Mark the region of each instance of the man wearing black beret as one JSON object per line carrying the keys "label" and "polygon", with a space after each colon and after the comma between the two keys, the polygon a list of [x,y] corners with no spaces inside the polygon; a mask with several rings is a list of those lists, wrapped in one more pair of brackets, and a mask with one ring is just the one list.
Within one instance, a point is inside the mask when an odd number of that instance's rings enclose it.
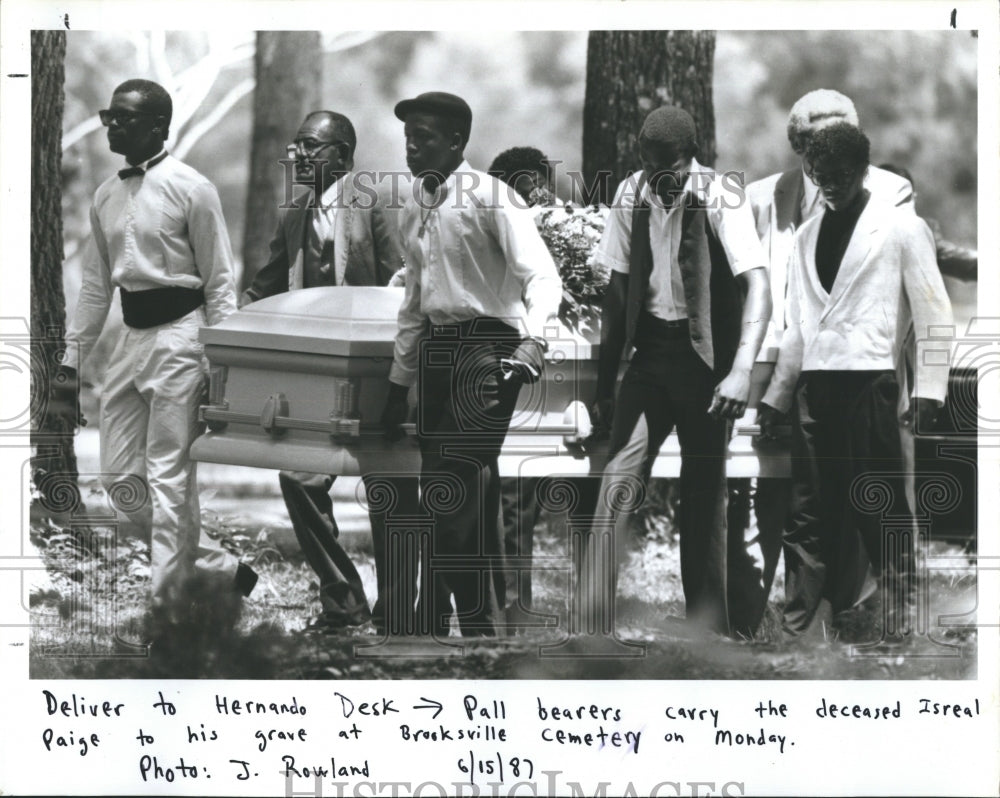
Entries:
{"label": "man wearing black beret", "polygon": [[[639,503],[623,499],[640,498],[664,439],[676,428],[681,448],[679,529],[682,579],[688,618],[704,628],[728,634],[727,577],[726,458],[732,420],[743,416],[749,396],[750,376],[772,310],[766,265],[748,206],[726,192],[714,173],[697,163],[696,125],[688,112],[668,105],[649,113],[638,136],[642,169],[619,186],[596,257],[612,271],[603,307],[597,395],[593,413],[595,426],[610,426],[609,461],[602,480],[603,516],[597,519],[581,573],[577,629],[588,633],[607,616],[614,601],[617,567],[628,551],[628,511]],[[621,357],[628,345],[636,349],[615,396]],[[613,535],[610,548],[599,536]]]}
{"label": "man wearing black beret", "polygon": [[[429,92],[396,104],[395,114],[405,125],[407,165],[415,178],[412,194],[400,214],[400,233],[406,268],[404,300],[400,309],[388,400],[381,420],[392,437],[406,417],[408,387],[418,383],[418,432],[422,456],[421,497],[433,519],[431,578],[452,593],[463,636],[494,636],[502,629],[503,549],[499,517],[498,459],[521,385],[542,377],[546,330],[554,328],[562,291],[559,275],[528,211],[503,182],[468,165],[463,156],[471,132],[472,112],[464,99],[444,92]],[[433,624],[439,634],[448,608],[435,606]]]}

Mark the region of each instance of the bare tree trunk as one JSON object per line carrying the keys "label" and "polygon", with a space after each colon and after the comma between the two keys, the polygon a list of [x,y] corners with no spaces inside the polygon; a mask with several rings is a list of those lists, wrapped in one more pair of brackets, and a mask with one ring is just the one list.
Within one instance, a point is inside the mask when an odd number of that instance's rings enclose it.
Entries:
{"label": "bare tree trunk", "polygon": [[[597,186],[597,195],[589,201],[610,202],[615,188],[622,179],[638,168],[637,135],[646,113],[662,105],[678,105],[692,114],[699,134],[699,163],[712,166],[716,157],[712,87],[715,34],[710,31],[593,31],[589,34],[583,130],[583,170],[586,186]],[[609,176],[598,179],[602,172]]]}
{"label": "bare tree trunk", "polygon": [[243,244],[243,287],[247,286],[258,269],[266,263],[269,242],[276,228],[278,205],[283,201],[284,185],[284,172],[279,160],[286,157],[286,144],[290,142],[306,113],[320,109],[322,77],[322,47],[320,32],[261,31],[257,33],[255,61],[254,121]]}
{"label": "bare tree trunk", "polygon": [[78,476],[73,437],[74,431],[68,418],[52,412],[47,399],[57,360],[57,354],[64,344],[65,306],[62,277],[63,237],[61,198],[61,143],[64,100],[64,67],[66,40],[65,31],[36,30],[31,32],[31,214],[30,247],[31,295],[30,305],[31,365],[31,402],[30,415],[32,443],[36,448],[33,470],[65,475],[74,482]]}

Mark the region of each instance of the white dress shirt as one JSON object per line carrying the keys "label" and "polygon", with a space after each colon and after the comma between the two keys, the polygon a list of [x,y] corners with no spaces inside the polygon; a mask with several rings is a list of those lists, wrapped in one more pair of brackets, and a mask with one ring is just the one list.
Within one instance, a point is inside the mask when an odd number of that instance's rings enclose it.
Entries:
{"label": "white dress shirt", "polygon": [[74,318],[66,335],[67,347],[64,364],[77,370],[96,342],[106,321],[115,287],[136,291],[172,287],[204,290],[207,324],[216,324],[236,310],[235,278],[232,252],[218,194],[212,183],[192,168],[169,155],[142,175],[122,179],[115,174],[97,188],[90,213],[92,234],[84,254],[81,290]]}
{"label": "white dress shirt", "polygon": [[[318,243],[317,249],[320,255],[321,262],[316,264],[307,264],[307,269],[310,265],[325,274],[335,264],[334,247],[336,216],[342,201],[343,186],[342,177],[329,186],[321,196],[319,206],[311,211],[312,227],[311,235],[314,241]],[[334,285],[343,285],[344,273],[336,273],[332,281]]]}
{"label": "white dress shirt", "polygon": [[[650,240],[653,262],[645,303],[646,310],[659,318],[669,321],[684,319],[688,316],[679,259],[683,213],[691,196],[696,196],[706,207],[708,221],[723,246],[733,274],[738,275],[751,269],[765,266],[765,258],[748,204],[740,202],[737,194],[728,192],[696,160],[692,160],[690,173],[684,187],[684,194],[667,210],[657,198],[652,199],[648,183],[644,183],[642,199],[650,204]],[[642,171],[625,179],[618,188],[595,258],[600,263],[622,274],[629,274],[632,216],[637,188]]]}
{"label": "white dress shirt", "polygon": [[391,381],[408,386],[417,380],[420,340],[425,336],[428,323],[435,325],[463,322],[478,317],[495,317],[541,338],[556,316],[562,296],[562,285],[557,269],[535,226],[533,213],[513,201],[508,185],[463,163],[438,187],[436,208],[418,179],[414,184],[414,194],[423,197],[422,205],[413,198],[408,199],[400,214],[400,233],[406,268],[404,299],[399,314]]}

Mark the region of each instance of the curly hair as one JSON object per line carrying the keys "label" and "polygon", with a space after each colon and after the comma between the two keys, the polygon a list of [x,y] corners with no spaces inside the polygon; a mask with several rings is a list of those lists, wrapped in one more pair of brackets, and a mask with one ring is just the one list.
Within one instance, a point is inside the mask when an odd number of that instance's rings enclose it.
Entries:
{"label": "curly hair", "polygon": [[870,154],[870,142],[866,135],[855,125],[845,122],[839,122],[820,129],[811,135],[805,153],[807,161],[814,164],[822,159],[845,159],[858,168],[868,166]]}
{"label": "curly hair", "polygon": [[549,178],[551,165],[546,156],[539,149],[532,147],[514,147],[501,152],[493,161],[487,172],[491,175],[510,185],[518,175],[537,172]]}

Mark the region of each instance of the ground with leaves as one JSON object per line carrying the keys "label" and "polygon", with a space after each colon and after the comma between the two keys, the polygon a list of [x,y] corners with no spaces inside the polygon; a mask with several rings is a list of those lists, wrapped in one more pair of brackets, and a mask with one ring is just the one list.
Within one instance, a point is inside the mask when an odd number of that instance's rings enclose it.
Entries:
{"label": "ground with leaves", "polygon": [[[173,632],[147,651],[143,645],[149,574],[149,545],[129,536],[117,541],[110,526],[72,524],[36,511],[31,520],[31,542],[48,566],[31,590],[31,675],[35,678],[119,678],[334,679],[427,678],[715,679],[974,678],[976,670],[976,633],[969,627],[935,625],[905,650],[873,651],[856,644],[874,636],[877,625],[872,613],[859,612],[838,634],[793,647],[776,642],[780,606],[772,601],[757,640],[736,641],[695,635],[683,622],[677,545],[669,516],[669,499],[659,496],[662,512],[647,511],[637,518],[636,545],[620,580],[618,636],[628,647],[602,637],[568,637],[556,624],[567,615],[568,570],[538,570],[534,579],[535,611],[552,619],[523,635],[496,641],[471,643],[454,636],[445,641],[382,641],[370,625],[340,638],[304,632],[307,621],[319,611],[316,579],[294,546],[265,530],[252,531],[224,517],[206,512],[205,527],[228,549],[255,568],[261,577],[251,600],[221,604],[215,593]],[[927,618],[951,616],[971,626],[977,598],[973,565],[959,550],[935,545],[933,554],[950,556],[948,568],[931,570],[926,594]],[[558,518],[543,518],[536,533],[536,556],[558,558],[566,553],[565,529]],[[349,544],[370,593],[374,591],[374,567],[362,535]]]}

